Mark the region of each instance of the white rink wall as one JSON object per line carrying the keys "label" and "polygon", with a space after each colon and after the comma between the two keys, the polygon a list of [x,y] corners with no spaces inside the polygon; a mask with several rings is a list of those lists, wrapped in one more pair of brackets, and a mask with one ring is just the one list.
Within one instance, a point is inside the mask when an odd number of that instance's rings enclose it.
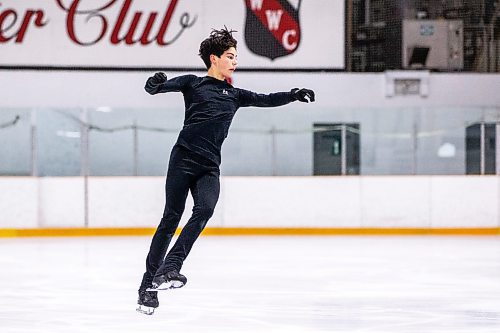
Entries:
{"label": "white rink wall", "polygon": [[[264,93],[279,91],[287,91],[294,87],[308,87],[315,91],[317,98],[314,108],[363,107],[435,107],[440,106],[455,107],[496,106],[500,105],[500,95],[497,91],[500,84],[500,74],[454,73],[430,73],[428,79],[428,97],[409,96],[386,97],[387,77],[384,73],[257,73],[236,72],[234,78],[234,86]],[[166,97],[162,96],[150,97],[143,89],[144,83],[151,72],[76,72],[52,71],[0,71],[0,86],[2,90],[1,108],[86,108],[107,106],[113,108],[164,108],[166,102],[171,107],[184,108],[182,95]],[[169,78],[187,73],[180,72],[167,72]],[[27,97],[26,82],[29,82],[29,99]],[[192,74],[203,76],[206,72],[196,72]]]}
{"label": "white rink wall", "polygon": [[[220,199],[214,215],[208,226],[215,227],[281,227],[362,228],[385,227],[402,228],[406,227],[427,228],[475,228],[500,226],[500,176],[361,176],[357,177],[222,177]],[[88,227],[153,227],[157,225],[163,211],[164,199],[164,177],[88,177],[88,206],[85,202],[85,185],[83,177],[0,177],[0,228],[77,227],[85,227],[85,210],[87,206]],[[192,201],[189,197],[181,225],[187,221],[192,207]]]}

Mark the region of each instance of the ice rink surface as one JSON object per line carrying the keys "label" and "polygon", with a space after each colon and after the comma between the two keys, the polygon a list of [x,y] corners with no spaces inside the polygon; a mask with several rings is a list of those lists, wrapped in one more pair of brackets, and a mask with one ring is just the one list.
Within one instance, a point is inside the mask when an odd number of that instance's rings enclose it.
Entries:
{"label": "ice rink surface", "polygon": [[149,246],[150,237],[0,239],[0,329],[1,333],[154,332],[383,332],[423,333],[432,332],[469,333],[500,332],[500,237],[395,237],[201,237],[195,245],[182,270],[188,279],[187,285],[179,290],[167,291],[160,294],[160,306],[152,317],[136,313],[137,288],[143,273],[145,256]]}

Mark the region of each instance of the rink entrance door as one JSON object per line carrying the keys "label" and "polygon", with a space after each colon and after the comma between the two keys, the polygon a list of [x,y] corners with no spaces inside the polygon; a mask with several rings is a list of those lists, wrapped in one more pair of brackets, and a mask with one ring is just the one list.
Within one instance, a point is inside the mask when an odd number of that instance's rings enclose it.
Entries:
{"label": "rink entrance door", "polygon": [[500,125],[493,123],[477,123],[467,127],[466,132],[466,174],[476,174],[480,175],[500,173],[499,157],[497,154],[497,147],[500,137]]}
{"label": "rink entrance door", "polygon": [[360,139],[359,124],[333,123],[335,124],[314,124],[314,175],[360,175]]}

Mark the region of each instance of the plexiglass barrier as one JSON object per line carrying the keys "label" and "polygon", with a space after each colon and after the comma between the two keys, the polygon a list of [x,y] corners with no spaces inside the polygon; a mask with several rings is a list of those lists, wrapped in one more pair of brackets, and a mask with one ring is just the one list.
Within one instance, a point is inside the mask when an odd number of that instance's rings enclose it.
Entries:
{"label": "plexiglass barrier", "polygon": [[[427,175],[499,174],[500,136],[500,107],[473,107],[463,108],[449,107],[429,108],[320,109],[307,112],[299,110],[284,112],[256,109],[236,115],[222,151],[221,174],[231,176],[271,176],[346,175]],[[165,176],[170,151],[183,124],[183,111],[175,109],[112,109],[103,107],[91,109],[0,109],[0,175],[27,176]]]}

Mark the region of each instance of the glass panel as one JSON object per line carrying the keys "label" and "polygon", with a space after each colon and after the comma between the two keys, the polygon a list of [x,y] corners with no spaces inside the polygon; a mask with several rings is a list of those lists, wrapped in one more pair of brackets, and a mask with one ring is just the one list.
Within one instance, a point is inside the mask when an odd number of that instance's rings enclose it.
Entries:
{"label": "glass panel", "polygon": [[171,149],[175,143],[179,132],[182,128],[183,123],[184,111],[179,109],[170,109],[162,110],[155,109],[153,110],[142,110],[137,117],[137,122],[140,127],[138,131],[138,174],[145,176],[165,176]]}
{"label": "glass panel", "polygon": [[76,176],[80,175],[81,169],[80,165],[81,147],[81,125],[78,121],[82,110],[74,109],[67,109],[63,110],[51,109],[44,109],[34,111],[36,115],[36,133],[37,143],[36,148],[38,176]]}
{"label": "glass panel", "polygon": [[118,111],[105,108],[94,110],[88,112],[88,121],[92,126],[89,130],[88,138],[89,156],[89,175],[96,176],[129,176],[133,175],[134,167],[134,149],[133,145],[134,139],[134,134],[132,128],[135,120],[135,111],[123,110]]}
{"label": "glass panel", "polygon": [[[316,108],[311,112],[298,103],[288,106],[286,112],[278,108],[273,110],[253,108],[243,109],[235,116],[229,135],[223,146],[221,175],[232,176],[270,175],[307,176],[314,174],[314,124],[344,124],[348,126],[346,139],[358,153],[346,156],[347,174],[378,175],[462,175],[467,173],[466,138],[471,125],[486,123],[485,152],[485,171],[492,173],[497,169],[496,160],[500,108],[491,107],[449,108],[396,108],[386,109],[376,108],[326,109]],[[115,109],[103,108],[86,110],[76,109],[4,109],[0,110],[0,175],[30,175],[32,154],[37,160],[35,165],[39,176],[77,176],[82,174],[82,164],[86,137],[83,130],[88,127],[88,158],[90,175],[107,176],[165,176],[170,152],[183,125],[184,111],[177,109]],[[34,152],[32,152],[32,123],[35,136]]]}
{"label": "glass panel", "polygon": [[29,110],[21,109],[4,109],[0,111],[0,175],[31,175],[31,169],[32,151],[31,147],[32,143],[31,132],[31,114]]}
{"label": "glass panel", "polygon": [[413,174],[415,171],[415,156],[414,152],[415,140],[414,114],[416,110],[402,108],[400,109],[378,109],[366,110],[360,123],[361,135],[360,133],[361,145],[361,174],[368,175],[398,175]]}
{"label": "glass panel", "polygon": [[89,148],[90,170],[91,175],[125,176],[140,175],[154,176],[165,175],[171,148],[175,143],[183,121],[184,111],[175,109],[159,109],[151,110],[99,108],[89,111],[88,121],[92,125],[89,135]]}

